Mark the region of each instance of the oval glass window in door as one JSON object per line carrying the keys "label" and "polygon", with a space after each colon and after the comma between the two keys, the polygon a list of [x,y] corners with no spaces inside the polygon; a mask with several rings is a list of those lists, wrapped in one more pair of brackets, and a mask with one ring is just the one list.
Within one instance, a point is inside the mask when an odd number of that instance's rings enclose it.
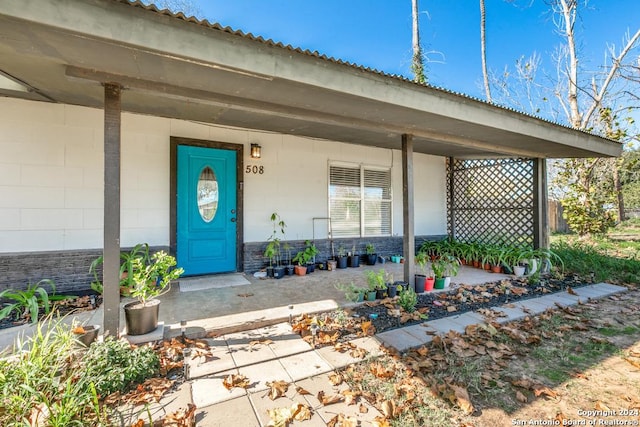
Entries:
{"label": "oval glass window in door", "polygon": [[218,183],[214,171],[208,166],[201,171],[197,185],[197,200],[199,213],[205,222],[211,222],[215,216],[218,205]]}

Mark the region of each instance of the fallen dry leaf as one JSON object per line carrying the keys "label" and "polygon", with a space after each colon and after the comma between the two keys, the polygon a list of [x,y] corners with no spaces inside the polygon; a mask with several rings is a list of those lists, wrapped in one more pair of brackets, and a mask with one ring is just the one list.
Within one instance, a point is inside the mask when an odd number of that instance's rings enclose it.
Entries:
{"label": "fallen dry leaf", "polygon": [[246,376],[239,374],[231,374],[225,377],[223,381],[223,385],[229,390],[235,387],[238,388],[248,388],[250,384]]}
{"label": "fallen dry leaf", "polygon": [[390,427],[390,424],[388,420],[384,418],[377,416],[371,423],[372,427]]}
{"label": "fallen dry leaf", "polygon": [[301,403],[295,403],[290,407],[268,409],[267,412],[270,418],[269,427],[287,427],[293,420],[300,421],[309,420],[312,416],[310,408],[306,405]]}
{"label": "fallen dry leaf", "polygon": [[516,399],[522,403],[527,403],[528,401],[527,397],[524,394],[517,390],[516,393]]}
{"label": "fallen dry leaf", "polygon": [[346,399],[344,396],[339,394],[335,394],[330,396],[326,396],[323,390],[319,391],[317,395],[317,399],[325,406],[337,403],[342,401]]}
{"label": "fallen dry leaf", "polygon": [[[190,427],[195,425],[195,417],[196,405],[189,403],[185,409],[181,408],[174,412],[169,414],[162,418],[161,422],[161,426],[174,427]],[[142,427],[145,423],[143,421]],[[157,425],[154,423],[154,427]]]}
{"label": "fallen dry leaf", "polygon": [[311,393],[302,387],[298,386],[296,386],[296,391],[298,394],[305,395],[311,395]]}
{"label": "fallen dry leaf", "polygon": [[242,294],[237,294],[238,297],[246,298],[254,296],[254,294],[252,293],[240,293]]}
{"label": "fallen dry leaf", "polygon": [[382,413],[387,419],[394,418],[395,416],[395,412],[396,408],[395,403],[391,400],[384,400],[380,405],[380,409]]}
{"label": "fallen dry leaf", "polygon": [[468,415],[474,412],[474,407],[470,400],[467,389],[463,387],[451,384],[449,386],[453,391],[455,395],[455,399],[456,403],[462,410],[466,414]]}
{"label": "fallen dry leaf", "polygon": [[341,413],[336,415],[327,423],[327,427],[358,427],[358,420],[353,417],[348,417]]}
{"label": "fallen dry leaf", "polygon": [[331,374],[330,374],[328,378],[331,383],[335,386],[342,384],[342,383],[344,380],[343,376],[339,373],[335,372]]}
{"label": "fallen dry leaf", "polygon": [[274,400],[285,395],[288,390],[289,384],[288,382],[280,380],[281,381],[266,382],[266,384],[269,389],[268,395],[271,400]]}

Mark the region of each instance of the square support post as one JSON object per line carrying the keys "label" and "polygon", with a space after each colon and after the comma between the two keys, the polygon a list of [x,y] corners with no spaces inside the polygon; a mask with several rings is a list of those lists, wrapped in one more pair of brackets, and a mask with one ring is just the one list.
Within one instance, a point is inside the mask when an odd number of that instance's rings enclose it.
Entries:
{"label": "square support post", "polygon": [[121,88],[118,84],[110,83],[105,83],[104,88],[104,208],[103,277],[103,297],[104,303],[103,333],[118,337],[119,333],[120,306],[120,291],[119,287],[120,277],[120,178],[121,146]]}
{"label": "square support post", "polygon": [[414,263],[415,255],[414,211],[414,193],[413,152],[413,144],[412,135],[406,134],[402,134],[402,141],[403,179],[403,254],[405,259],[404,266],[404,281],[410,284],[413,283],[415,272],[415,267]]}
{"label": "square support post", "polygon": [[534,213],[533,224],[534,233],[533,240],[534,248],[549,248],[548,204],[548,193],[546,159],[542,158],[537,158],[533,160],[534,199],[533,204]]}
{"label": "square support post", "polygon": [[447,175],[448,183],[448,192],[447,196],[448,220],[449,222],[448,227],[449,235],[449,239],[455,239],[456,235],[456,220],[455,216],[456,212],[455,208],[455,202],[454,198],[455,194],[455,184],[454,177],[455,161],[454,157],[449,157],[447,161],[448,177]]}

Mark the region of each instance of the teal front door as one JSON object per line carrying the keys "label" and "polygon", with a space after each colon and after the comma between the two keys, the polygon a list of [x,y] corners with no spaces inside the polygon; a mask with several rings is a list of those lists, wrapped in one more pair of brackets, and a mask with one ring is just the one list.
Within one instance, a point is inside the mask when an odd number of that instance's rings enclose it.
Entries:
{"label": "teal front door", "polygon": [[177,202],[176,219],[177,223],[176,250],[178,266],[183,268],[186,275],[195,275],[237,271],[236,246],[237,211],[236,200],[236,152],[231,150],[218,149],[178,145],[177,150]]}

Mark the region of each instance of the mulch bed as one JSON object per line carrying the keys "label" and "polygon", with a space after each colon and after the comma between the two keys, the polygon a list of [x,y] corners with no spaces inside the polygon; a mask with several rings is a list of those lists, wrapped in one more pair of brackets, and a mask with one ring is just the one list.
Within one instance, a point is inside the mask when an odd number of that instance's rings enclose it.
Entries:
{"label": "mulch bed", "polygon": [[[102,304],[103,299],[102,295],[97,294],[92,291],[78,291],[66,299],[50,302],[51,306],[51,313],[56,317],[60,317],[74,313],[85,311],[94,310]],[[30,323],[30,315],[27,313],[22,313],[22,315],[18,315],[14,312],[12,316],[0,320],[0,330],[23,325]],[[43,308],[40,308],[38,319],[41,319],[47,316]],[[59,296],[64,294],[55,294]]]}
{"label": "mulch bed", "polygon": [[[371,302],[366,302],[346,310],[350,320],[346,322],[339,317],[344,316],[336,311],[319,314],[314,317],[321,320],[321,329],[327,338],[318,340],[318,345],[328,345],[352,339],[363,334],[368,335],[373,332],[378,333],[431,320],[462,314],[466,312],[480,310],[542,296],[548,294],[565,291],[592,284],[590,280],[571,275],[560,279],[542,275],[538,283],[529,283],[528,278],[514,278],[477,285],[454,284],[449,291],[439,292],[430,292],[419,294],[416,309],[413,313],[408,313],[403,310],[397,311],[398,306],[397,299],[388,298]],[[309,335],[309,325],[312,320],[307,316],[302,316],[293,327],[304,337]],[[369,325],[374,326],[367,331]]]}

